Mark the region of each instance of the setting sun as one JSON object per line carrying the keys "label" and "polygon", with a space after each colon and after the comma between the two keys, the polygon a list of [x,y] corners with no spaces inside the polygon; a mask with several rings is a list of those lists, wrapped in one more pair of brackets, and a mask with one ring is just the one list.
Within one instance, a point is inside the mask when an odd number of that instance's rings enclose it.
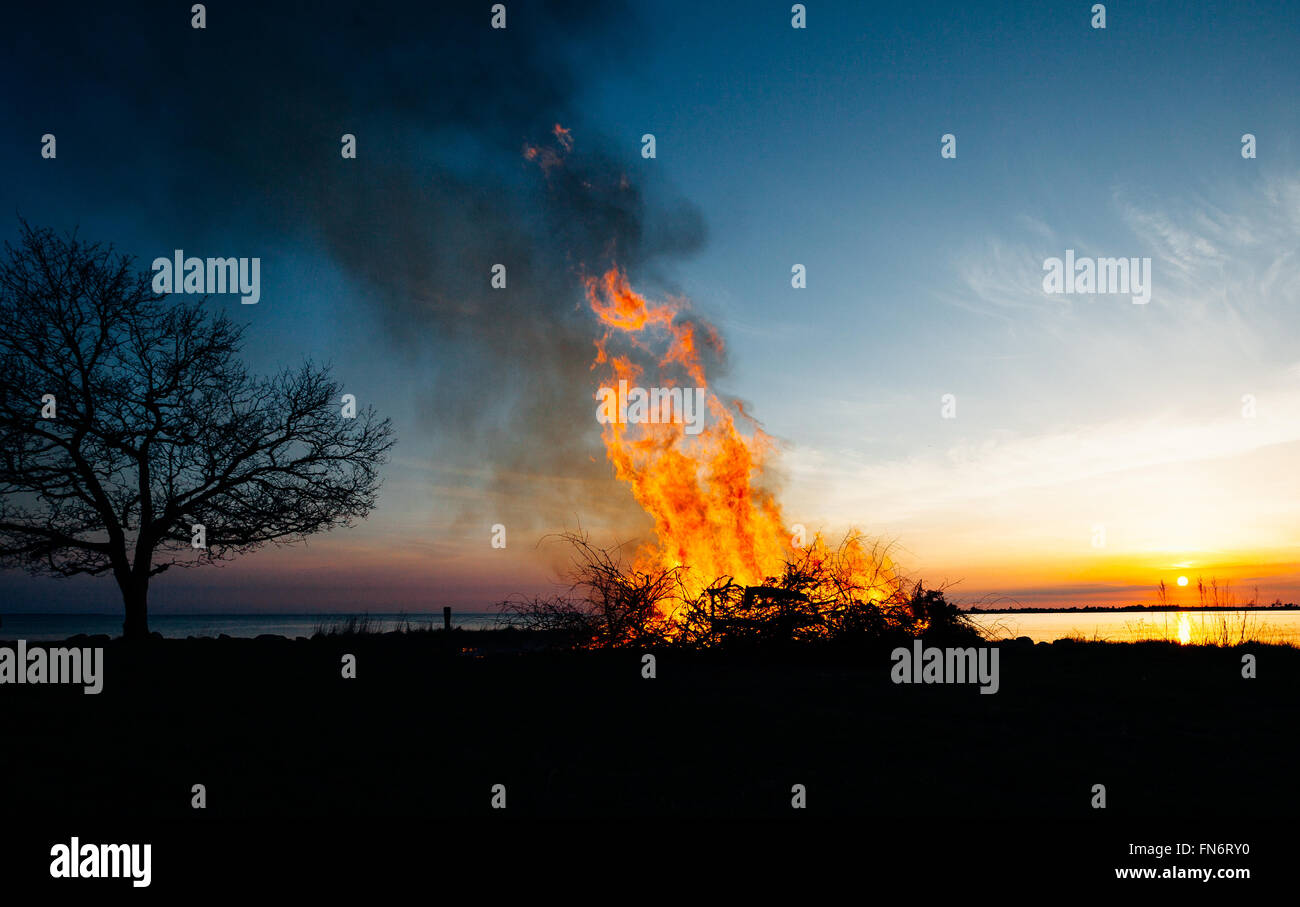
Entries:
{"label": "setting sun", "polygon": [[1178,586],[1183,587],[1187,586],[1189,582],[1187,576],[1179,576],[1176,581]]}

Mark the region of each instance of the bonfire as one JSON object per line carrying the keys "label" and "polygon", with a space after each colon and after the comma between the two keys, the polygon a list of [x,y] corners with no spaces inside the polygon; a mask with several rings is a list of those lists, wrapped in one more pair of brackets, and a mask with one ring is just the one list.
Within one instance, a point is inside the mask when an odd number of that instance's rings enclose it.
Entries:
{"label": "bonfire", "polygon": [[[775,451],[774,443],[739,400],[721,398],[707,380],[705,353],[720,359],[725,351],[718,331],[680,298],[653,302],[633,287],[626,271],[614,263],[595,273],[580,273],[586,302],[598,325],[592,369],[597,379],[593,392],[605,453],[615,472],[653,523],[653,536],[631,546],[596,547],[583,532],[562,535],[575,551],[570,595],[515,604],[513,609],[535,624],[576,628],[612,645],[661,640],[707,643],[766,635],[798,640],[928,622],[913,612],[923,590],[902,580],[885,546],[852,530],[835,546],[818,534],[805,543],[803,531],[788,524],[764,473]],[[556,148],[527,147],[524,154],[548,173],[563,165],[574,144],[570,131],[555,126]],[[627,418],[629,387],[660,403],[642,418]],[[696,405],[672,412],[671,401],[688,401]]]}

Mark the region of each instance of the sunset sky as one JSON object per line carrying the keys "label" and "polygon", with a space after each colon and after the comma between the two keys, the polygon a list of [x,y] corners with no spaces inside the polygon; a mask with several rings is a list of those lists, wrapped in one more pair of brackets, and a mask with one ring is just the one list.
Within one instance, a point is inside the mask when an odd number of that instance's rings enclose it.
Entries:
{"label": "sunset sky", "polygon": [[[0,235],[13,242],[18,217],[111,243],[148,263],[170,253],[262,257],[262,301],[208,300],[248,326],[247,359],[263,373],[311,357],[330,362],[349,391],[393,418],[398,440],[377,511],[361,526],[154,582],[155,612],[484,609],[508,595],[552,590],[563,552],[542,537],[579,524],[606,542],[640,537],[649,524],[603,458],[589,369],[598,333],[574,270],[612,252],[649,298],[682,297],[721,333],[726,359],[709,363],[718,393],[739,398],[780,446],[771,476],[787,521],[837,535],[852,526],[893,542],[900,567],[966,604],[1079,605],[1151,601],[1155,584],[1184,575],[1231,579],[1241,598],[1300,600],[1300,125],[1295,104],[1300,8],[1288,3],[1109,4],[1106,30],[1090,28],[1089,3],[809,4],[807,30],[791,29],[788,3],[663,3],[516,3],[504,33],[489,30],[487,9],[423,12],[396,45],[379,9],[330,2],[282,12],[241,12],[237,29],[210,3],[208,29],[193,30],[183,9],[141,31],[96,6],[13,12],[0,63],[7,89],[0,103]],[[560,203],[522,147],[547,141],[554,123],[569,127],[586,173],[627,178],[640,195],[631,209]],[[1043,293],[1043,262],[1070,249],[1079,256],[1151,258],[1152,299]],[[121,602],[111,580],[58,581],[1,575],[0,598],[8,611],[115,611]],[[488,287],[492,263],[508,264],[510,290]],[[357,135],[357,160],[339,158],[341,134]],[[58,159],[40,158],[42,134],[57,135]],[[940,158],[942,134],[956,135],[957,159]],[[790,287],[793,264],[807,266],[807,289]],[[656,135],[657,158],[641,158],[642,134]],[[1242,158],[1242,134],[1256,135],[1258,158]],[[489,546],[495,523],[509,533],[504,551]],[[941,418],[943,395],[956,397],[956,418]]]}

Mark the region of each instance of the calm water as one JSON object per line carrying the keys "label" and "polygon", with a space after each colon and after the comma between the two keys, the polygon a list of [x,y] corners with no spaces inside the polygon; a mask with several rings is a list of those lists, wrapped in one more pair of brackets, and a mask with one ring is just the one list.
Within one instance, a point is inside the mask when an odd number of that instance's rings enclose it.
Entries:
{"label": "calm water", "polygon": [[[249,638],[264,634],[280,635],[291,638],[312,636],[319,629],[342,624],[349,615],[172,615],[149,615],[150,629],[170,638],[231,636]],[[0,639],[23,639],[33,641],[61,640],[79,633],[120,636],[123,617],[119,615],[54,615],[0,614]],[[371,629],[390,630],[409,625],[413,627],[442,627],[443,619],[441,611],[436,613],[370,614]],[[452,616],[453,626],[468,629],[489,628],[496,625],[498,615],[494,612],[454,612]]]}
{"label": "calm water", "polygon": [[[1300,611],[1274,611],[1088,612],[1009,614],[982,614],[975,620],[993,638],[1027,636],[1039,643],[1069,637],[1115,641],[1155,640],[1236,643],[1244,634],[1247,641],[1300,644]],[[159,615],[150,615],[150,628],[169,638],[232,636],[250,638],[265,634],[308,638],[322,628],[341,625],[349,615]],[[120,636],[122,619],[120,615],[54,615],[0,614],[0,639],[42,641],[61,640],[79,633]],[[414,627],[442,627],[442,613],[370,614],[371,628],[386,631],[406,625]],[[470,630],[498,627],[497,612],[453,611],[453,626]]]}
{"label": "calm water", "polygon": [[1067,637],[1115,641],[1166,640],[1196,643],[1232,644],[1241,641],[1244,632],[1245,641],[1300,645],[1300,611],[1294,610],[1259,611],[1099,612],[988,614],[977,616],[976,620],[993,638],[1027,636],[1036,641],[1048,642]]}

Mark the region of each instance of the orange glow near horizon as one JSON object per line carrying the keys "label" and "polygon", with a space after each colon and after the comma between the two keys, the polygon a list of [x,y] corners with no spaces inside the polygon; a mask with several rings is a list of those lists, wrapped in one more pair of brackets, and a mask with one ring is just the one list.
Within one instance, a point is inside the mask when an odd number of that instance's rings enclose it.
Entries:
{"label": "orange glow near horizon", "polygon": [[[966,560],[962,566],[949,562],[908,564],[933,584],[951,583],[954,597],[966,604],[984,607],[1063,607],[1159,605],[1159,583],[1165,583],[1165,602],[1171,606],[1192,609],[1217,602],[1222,606],[1300,601],[1300,583],[1296,576],[1295,563],[1284,560],[1285,552],[1263,551],[1249,553],[1221,552],[1193,560],[1154,557],[1148,554],[1064,555],[1043,555],[1009,564],[1005,556]],[[1179,584],[1179,577],[1186,577],[1186,585]]]}

